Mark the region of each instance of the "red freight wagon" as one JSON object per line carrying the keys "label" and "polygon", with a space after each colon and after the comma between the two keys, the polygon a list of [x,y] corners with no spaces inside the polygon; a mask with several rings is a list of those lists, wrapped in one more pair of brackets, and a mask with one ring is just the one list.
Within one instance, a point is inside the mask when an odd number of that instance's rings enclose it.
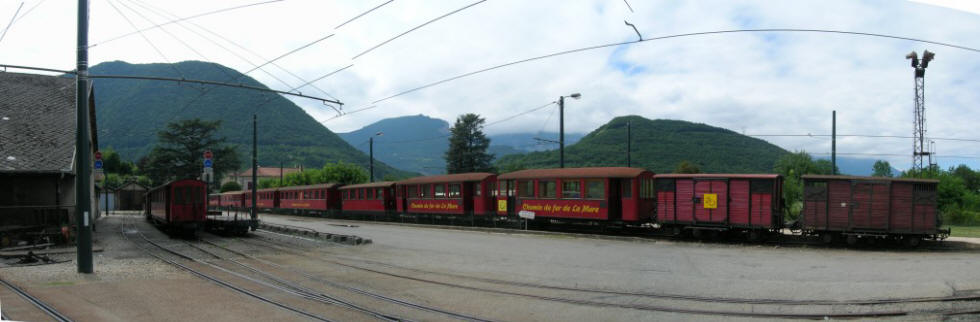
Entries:
{"label": "red freight wagon", "polygon": [[861,238],[872,240],[882,238],[900,239],[909,246],[917,246],[922,238],[942,239],[949,235],[949,230],[940,230],[940,220],[937,208],[937,180],[872,177],[834,176],[822,175],[804,175],[803,179],[804,183],[804,206],[802,214],[802,227],[807,233],[821,235],[823,241],[828,243],[840,237],[846,238],[847,243],[853,245]]}
{"label": "red freight wagon", "polygon": [[166,227],[179,230],[183,232],[192,234],[203,227],[207,212],[205,199],[206,195],[206,183],[199,180],[186,179],[173,181],[152,189],[147,193],[146,202],[146,215],[148,219]]}
{"label": "red freight wagon", "polygon": [[748,232],[750,239],[757,240],[765,234],[774,232],[783,227],[782,212],[782,177],[777,174],[660,174],[655,176],[654,187],[657,199],[657,222],[663,226],[673,228],[676,235],[685,230],[691,230],[697,238],[705,231],[727,231]]}
{"label": "red freight wagon", "polygon": [[538,169],[516,171],[498,176],[497,210],[498,214],[515,216],[522,211],[534,213],[534,218],[600,220],[604,221],[641,222],[649,220],[652,216],[654,209],[654,197],[652,187],[654,173],[640,168],[613,167]]}
{"label": "red freight wagon", "polygon": [[342,209],[345,214],[357,214],[386,215],[395,212],[395,182],[377,182],[371,183],[343,186],[339,188],[342,201]]}
{"label": "red freight wagon", "polygon": [[[259,196],[256,202],[256,207],[259,209],[268,209],[277,208],[279,205],[278,188],[267,188],[265,189],[258,189],[256,192]],[[252,201],[251,199],[252,193],[251,189],[244,192],[244,208],[252,208]]]}
{"label": "red freight wagon", "polygon": [[285,187],[279,188],[279,203],[278,207],[282,209],[293,210],[313,211],[321,213],[336,211],[341,208],[340,194],[338,189],[339,185],[334,183],[326,183],[313,185]]}
{"label": "red freight wagon", "polygon": [[418,177],[396,182],[396,208],[400,213],[419,214],[438,214],[483,216],[493,214],[493,198],[490,193],[497,176],[491,173],[462,173],[458,174]]}

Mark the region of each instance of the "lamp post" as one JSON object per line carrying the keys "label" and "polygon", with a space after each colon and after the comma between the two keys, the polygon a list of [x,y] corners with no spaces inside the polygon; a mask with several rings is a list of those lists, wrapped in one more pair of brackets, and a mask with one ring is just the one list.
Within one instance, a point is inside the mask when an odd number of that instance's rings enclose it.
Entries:
{"label": "lamp post", "polygon": [[369,166],[370,176],[369,182],[373,182],[374,178],[373,163],[374,159],[373,158],[373,141],[374,137],[383,135],[383,132],[377,132],[376,134],[371,136],[369,139],[369,154],[370,162]]}
{"label": "lamp post", "polygon": [[[560,168],[564,168],[564,100],[565,96],[560,96],[559,100],[560,120],[560,131],[559,135],[560,155]],[[579,93],[574,93],[567,96],[575,99],[579,99],[582,95]]]}

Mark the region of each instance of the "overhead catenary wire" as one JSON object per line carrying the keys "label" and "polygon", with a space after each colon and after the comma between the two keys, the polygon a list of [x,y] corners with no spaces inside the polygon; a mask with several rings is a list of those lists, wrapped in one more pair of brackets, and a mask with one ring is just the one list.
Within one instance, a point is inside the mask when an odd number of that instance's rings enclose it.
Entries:
{"label": "overhead catenary wire", "polygon": [[1,43],[8,31],[14,23],[16,20],[21,9],[23,8],[24,2],[21,2],[11,19],[7,26],[5,28],[2,34],[0,34],[0,41]]}
{"label": "overhead catenary wire", "polygon": [[772,32],[826,33],[885,38],[912,41],[932,44],[980,53],[980,49],[954,44],[909,37],[882,34],[876,33],[821,29],[772,28],[765,29],[739,29],[697,32],[674,34],[638,40],[597,45],[577,48],[518,60],[480,69],[432,82],[396,93],[373,101],[372,105],[397,97],[463,78],[490,71],[519,64],[565,55],[593,50],[674,38],[739,33]]}
{"label": "overhead catenary wire", "polygon": [[360,18],[365,15],[378,9],[394,1],[395,0],[389,0],[376,6],[342,23],[334,28],[334,29],[338,29],[343,26],[355,20]]}
{"label": "overhead catenary wire", "polygon": [[[521,116],[531,113],[552,105],[557,103],[553,101],[543,105],[532,108],[523,112],[506,117],[505,118],[484,124],[484,128],[492,126],[515,118]],[[450,134],[441,135],[428,137],[415,139],[394,141],[380,141],[375,144],[397,144],[412,143],[428,141],[450,137]]]}
{"label": "overhead catenary wire", "polygon": [[480,0],[464,7],[457,9],[435,18],[428,21],[406,31],[391,38],[380,43],[354,56],[352,59],[356,59],[361,56],[378,48],[390,42],[407,34],[425,26],[429,24],[442,19],[451,15],[472,7],[478,4],[485,2],[487,0]]}
{"label": "overhead catenary wire", "polygon": [[[831,137],[834,135],[828,134],[745,134],[746,136],[757,137]],[[853,137],[878,138],[912,139],[914,136],[888,135],[878,135],[856,134],[837,134],[836,137]],[[974,142],[980,142],[980,139],[964,138],[933,137],[927,137],[925,139],[934,140]]]}
{"label": "overhead catenary wire", "polygon": [[142,29],[136,29],[138,30],[111,38],[88,46],[90,48],[136,34],[162,27],[163,26],[179,22],[225,12],[233,10],[268,4],[283,1],[285,0],[271,0],[262,2],[248,4],[232,7],[215,10],[194,15],[177,19]]}
{"label": "overhead catenary wire", "polygon": [[135,24],[135,23],[118,8],[112,0],[105,0],[128,24],[132,26],[135,31],[136,29],[138,33],[157,53],[159,55],[167,62],[169,66],[177,72],[182,78],[186,78],[182,71],[173,64],[169,58],[147,37],[143,33]]}
{"label": "overhead catenary wire", "polygon": [[18,22],[29,14],[35,9],[48,0],[41,0],[22,14],[14,20],[14,23]]}

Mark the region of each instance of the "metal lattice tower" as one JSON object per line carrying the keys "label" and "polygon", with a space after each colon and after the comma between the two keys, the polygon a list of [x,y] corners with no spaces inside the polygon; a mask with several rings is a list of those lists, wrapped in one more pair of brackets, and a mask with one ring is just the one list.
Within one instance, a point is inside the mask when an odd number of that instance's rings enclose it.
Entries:
{"label": "metal lattice tower", "polygon": [[915,94],[914,99],[914,118],[913,149],[913,160],[912,169],[923,170],[923,156],[929,158],[929,165],[931,165],[931,151],[926,145],[925,137],[926,131],[925,115],[924,92],[924,73],[929,63],[934,57],[934,53],[927,50],[923,52],[922,60],[920,61],[916,52],[912,52],[905,57],[911,60],[911,65],[914,69]]}

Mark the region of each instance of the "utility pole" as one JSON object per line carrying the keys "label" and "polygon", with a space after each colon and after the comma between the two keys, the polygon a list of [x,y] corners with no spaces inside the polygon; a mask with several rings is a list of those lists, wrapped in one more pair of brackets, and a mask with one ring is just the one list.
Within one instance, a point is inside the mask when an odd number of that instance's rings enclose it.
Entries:
{"label": "utility pole", "polygon": [[253,138],[252,165],[251,204],[251,226],[254,232],[257,228],[257,222],[258,224],[257,215],[257,166],[257,115],[253,113]]}
{"label": "utility pole", "polygon": [[369,138],[369,169],[370,177],[369,182],[373,182],[374,181],[373,160],[374,162],[373,155],[373,136]]}
{"label": "utility pole", "polygon": [[280,181],[279,186],[281,187],[283,184],[283,169],[284,171],[283,164],[283,159],[280,159]]}
{"label": "utility pole", "polygon": [[560,124],[559,142],[560,148],[560,168],[564,168],[564,96],[560,96],[559,102]]}
{"label": "utility pole", "polygon": [[832,113],[832,170],[832,174],[835,175],[837,174],[836,159],[836,109]]}
{"label": "utility pole", "polygon": [[91,203],[92,199],[91,188],[92,181],[89,160],[91,156],[89,116],[88,67],[88,17],[89,11],[88,0],[78,0],[77,37],[76,107],[76,172],[75,183],[76,197],[75,218],[77,230],[77,269],[79,273],[93,274],[92,245],[92,232],[90,222]]}
{"label": "utility pole", "polygon": [[627,123],[627,167],[631,167],[631,120],[628,120]]}

